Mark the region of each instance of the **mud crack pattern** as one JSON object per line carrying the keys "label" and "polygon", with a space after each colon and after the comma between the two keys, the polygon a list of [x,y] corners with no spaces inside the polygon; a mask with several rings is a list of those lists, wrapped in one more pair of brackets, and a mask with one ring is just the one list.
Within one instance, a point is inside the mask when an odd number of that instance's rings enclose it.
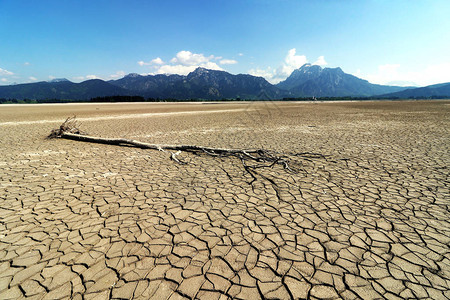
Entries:
{"label": "mud crack pattern", "polygon": [[[323,132],[305,138],[305,129],[299,134],[295,132],[295,124],[303,125],[287,107],[282,115],[293,123],[286,124],[294,143],[300,140],[309,147],[323,139],[322,150],[328,149],[329,158],[305,158],[298,174],[288,174],[281,166],[258,170],[257,181],[244,171],[238,159],[205,157],[183,154],[189,165],[178,165],[168,160],[167,153],[66,141],[41,141],[36,145],[33,135],[4,136],[17,149],[4,154],[0,163],[0,298],[73,299],[195,299],[299,299],[449,298],[450,269],[449,252],[450,238],[448,129],[424,118],[419,126],[416,118],[393,129],[384,127],[384,123],[370,122],[366,130],[361,120],[358,138],[352,131],[355,119],[349,124],[318,124]],[[264,134],[282,136],[286,128],[271,124],[272,116],[258,115],[268,119]],[[98,132],[106,132],[110,121],[102,121]],[[230,141],[237,132],[229,132],[220,138]],[[13,129],[31,131],[29,124]],[[367,108],[356,107],[367,115]],[[346,145],[332,147],[346,141]],[[243,120],[244,114],[234,119]]]}

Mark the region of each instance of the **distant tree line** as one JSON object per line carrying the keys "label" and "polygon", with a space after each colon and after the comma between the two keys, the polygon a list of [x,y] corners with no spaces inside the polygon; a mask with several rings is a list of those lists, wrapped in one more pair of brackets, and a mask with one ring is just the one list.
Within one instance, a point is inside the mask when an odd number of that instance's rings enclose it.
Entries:
{"label": "distant tree line", "polygon": [[[98,102],[102,103],[107,102],[147,102],[147,101],[145,98],[140,96],[108,96],[104,97],[98,97],[92,98],[88,101],[91,102]],[[155,102],[153,101],[148,101],[149,102]]]}
{"label": "distant tree line", "polygon": [[37,103],[37,101],[36,100],[26,99],[23,100],[11,99],[0,98],[0,104],[22,104]]}
{"label": "distant tree line", "polygon": [[[127,102],[214,102],[237,101],[253,101],[256,99],[241,99],[240,97],[234,98],[224,99],[185,99],[163,98],[145,98],[141,96],[108,96],[104,97],[97,97],[86,100],[60,99],[44,99],[40,100],[30,99],[12,99],[0,98],[0,104],[28,104],[51,103],[85,103],[89,102],[102,103]],[[409,100],[432,99],[450,99],[450,96],[440,96],[418,97],[401,98],[399,97],[379,97],[374,96],[370,97],[292,97],[270,100],[257,100],[261,101],[334,101],[346,100],[348,101],[375,100]]]}
{"label": "distant tree line", "polygon": [[163,98],[145,98],[141,96],[119,96],[115,96],[95,97],[88,100],[59,99],[43,99],[39,100],[31,99],[12,99],[0,98],[0,104],[28,104],[51,103],[104,103],[127,102],[202,102],[209,101],[207,102],[218,101],[251,101],[252,99],[231,98],[227,99],[226,98],[220,99],[199,99],[195,98],[187,99]]}
{"label": "distant tree line", "polygon": [[251,101],[249,100],[243,100],[239,98],[232,98],[228,99],[224,98],[219,100],[217,99],[214,100],[210,99],[193,98],[189,99],[162,98],[145,98],[141,96],[107,96],[105,97],[99,97],[91,98],[88,102],[98,102],[102,103],[107,102],[193,102],[216,101]]}
{"label": "distant tree line", "polygon": [[291,97],[283,98],[282,101],[338,101],[344,100],[353,101],[361,101],[368,100],[366,101],[377,100],[413,100],[436,99],[450,99],[450,96],[441,95],[443,96],[436,96],[420,97],[418,96],[414,97],[412,96],[407,98],[399,97],[382,97],[378,96],[362,97],[353,96],[341,97]]}
{"label": "distant tree line", "polygon": [[0,104],[29,104],[48,103],[71,103],[82,102],[78,100],[66,99],[47,99],[43,100],[27,99],[10,99],[0,98]]}

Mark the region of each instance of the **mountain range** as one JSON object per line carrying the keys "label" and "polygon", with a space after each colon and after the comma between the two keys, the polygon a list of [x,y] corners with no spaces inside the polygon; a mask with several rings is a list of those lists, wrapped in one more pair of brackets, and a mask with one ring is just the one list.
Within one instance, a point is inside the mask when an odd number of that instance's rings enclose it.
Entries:
{"label": "mountain range", "polygon": [[58,79],[58,81],[30,83],[4,86],[0,86],[0,98],[9,99],[32,99],[36,100],[53,99],[62,99],[85,100],[96,97],[119,95],[128,95],[130,91],[101,80],[97,79],[88,80],[80,83],[74,83],[67,80]]}
{"label": "mountain range", "polygon": [[290,91],[296,97],[332,97],[355,96],[367,96],[365,97],[395,92],[406,89],[404,87],[392,86],[388,86],[372,84],[367,81],[343,72],[341,68],[322,68],[317,65],[304,64],[301,68],[294,70],[290,76],[285,80],[276,85],[278,88]]}
{"label": "mountain range", "polygon": [[450,96],[450,83],[435,85],[422,88],[391,86],[372,84],[367,81],[346,73],[340,68],[322,68],[316,65],[306,64],[296,70],[285,80],[275,85],[271,84],[263,78],[245,74],[234,75],[224,71],[211,70],[200,67],[187,75],[141,75],[133,73],[117,80],[104,81],[99,79],[88,80],[80,83],[73,83],[66,79],[57,79],[49,82],[45,82],[0,86],[0,98],[9,99],[32,99],[36,100],[57,99],[86,100],[97,97],[120,96],[141,96],[147,98],[174,99],[205,99],[209,100],[232,99],[245,99],[258,100],[291,98],[302,97],[396,97],[401,98],[439,96]]}
{"label": "mountain range", "polygon": [[416,88],[409,88],[405,90],[392,93],[383,95],[380,96],[384,97],[401,98],[401,99],[406,98],[416,98],[441,97],[445,96],[450,99],[450,81],[449,83],[445,83],[432,85],[424,87]]}
{"label": "mountain range", "polygon": [[186,76],[178,75],[151,75],[143,76],[136,74],[130,74],[121,79],[108,81],[112,85],[133,91],[139,95],[152,98],[193,99],[228,99],[232,98],[253,99],[275,99],[282,98],[284,92],[268,82],[264,78],[243,74],[233,75],[224,71],[210,70],[203,68],[198,68]]}

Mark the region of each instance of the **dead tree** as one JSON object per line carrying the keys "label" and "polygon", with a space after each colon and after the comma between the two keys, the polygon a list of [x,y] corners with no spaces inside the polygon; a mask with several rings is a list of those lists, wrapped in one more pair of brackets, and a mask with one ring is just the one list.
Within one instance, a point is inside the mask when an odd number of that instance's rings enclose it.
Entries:
{"label": "dead tree", "polygon": [[[245,171],[251,175],[253,179],[251,183],[255,181],[256,169],[263,168],[270,168],[276,165],[282,166],[287,171],[297,173],[301,165],[297,158],[321,158],[326,159],[325,155],[309,152],[284,154],[279,152],[262,149],[235,149],[206,147],[193,145],[173,145],[153,144],[141,142],[136,140],[121,138],[106,138],[90,136],[78,129],[79,125],[75,116],[67,118],[58,128],[53,130],[47,138],[60,138],[86,142],[123,146],[131,146],[144,149],[150,149],[162,151],[169,151],[171,154],[171,159],[180,164],[185,164],[187,163],[176,157],[182,152],[187,152],[199,155],[206,155],[216,157],[233,157],[237,158],[241,161]],[[247,164],[250,161],[256,163],[252,165]]]}

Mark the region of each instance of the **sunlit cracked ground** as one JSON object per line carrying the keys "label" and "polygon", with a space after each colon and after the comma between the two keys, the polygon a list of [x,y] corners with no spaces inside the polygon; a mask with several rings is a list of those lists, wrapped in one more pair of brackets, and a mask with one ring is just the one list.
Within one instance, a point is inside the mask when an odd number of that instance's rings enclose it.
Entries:
{"label": "sunlit cracked ground", "polygon": [[[212,299],[304,298],[387,299],[424,298],[441,299],[450,298],[450,234],[449,191],[450,101],[428,102],[409,102],[297,103],[157,104],[136,104],[0,106],[0,299],[32,298],[39,299],[71,298],[76,299],[172,299],[191,298]],[[65,140],[45,140],[46,135],[67,117],[75,113],[82,122],[81,129],[96,137],[124,137],[155,143],[204,145],[212,147],[261,148],[284,152],[305,152],[322,153],[325,157],[300,157],[300,171],[293,174],[279,166],[257,169],[256,182],[245,172],[239,159],[202,156],[184,153],[179,156],[188,165],[180,165],[169,159],[171,153]]]}

